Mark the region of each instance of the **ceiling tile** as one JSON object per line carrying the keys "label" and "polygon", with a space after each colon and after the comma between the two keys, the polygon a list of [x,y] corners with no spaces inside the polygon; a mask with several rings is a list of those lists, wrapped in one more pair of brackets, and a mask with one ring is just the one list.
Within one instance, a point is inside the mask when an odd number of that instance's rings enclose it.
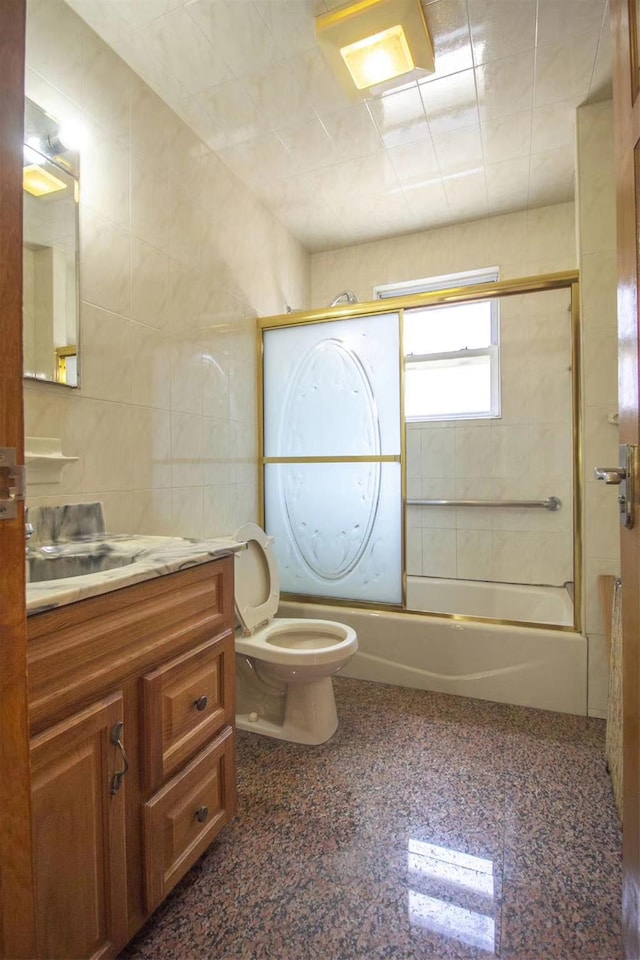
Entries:
{"label": "ceiling tile", "polygon": [[436,0],[425,7],[425,17],[434,48],[435,60],[435,71],[431,79],[435,79],[470,68],[473,64],[469,30],[469,18],[465,0]]}
{"label": "ceiling tile", "polygon": [[484,122],[482,128],[485,161],[489,164],[494,164],[524,156],[529,156],[531,145],[531,130],[532,116],[530,110],[517,113]]}
{"label": "ceiling tile", "polygon": [[504,161],[500,163],[486,165],[486,176],[487,190],[490,208],[495,212],[502,212],[507,209],[511,209],[515,206],[524,209],[527,204],[529,179],[529,156]]}
{"label": "ceiling tile", "polygon": [[326,112],[330,112],[345,107],[348,103],[347,96],[335,76],[329,68],[324,56],[318,48],[292,57],[287,62],[312,108],[321,116]]}
{"label": "ceiling tile", "polygon": [[573,198],[574,171],[574,148],[562,148],[560,149],[532,155],[530,165],[529,194],[529,206],[535,207],[550,204],[563,202]]}
{"label": "ceiling tile", "polygon": [[539,0],[538,7],[538,34],[537,41],[539,45],[554,44],[564,42],[579,33],[599,34],[603,21],[607,0],[563,0],[562,4],[554,0]]}
{"label": "ceiling tile", "polygon": [[434,176],[439,178],[439,167],[437,158],[431,138],[428,139],[391,148],[388,153],[399,181],[403,187],[418,187],[432,184]]}
{"label": "ceiling tile", "polygon": [[428,182],[413,186],[407,186],[404,190],[407,201],[414,217],[417,229],[431,228],[449,222],[450,218],[449,208],[442,180],[439,177]]}
{"label": "ceiling tile", "polygon": [[368,102],[369,109],[386,147],[390,148],[400,144],[428,138],[430,134],[422,99],[417,83],[397,92],[389,93],[380,98]]}
{"label": "ceiling tile", "polygon": [[431,134],[436,135],[479,123],[474,69],[469,69],[419,86]]}
{"label": "ceiling tile", "polygon": [[444,188],[452,219],[474,219],[488,215],[488,203],[486,182],[484,170],[473,172],[467,172],[444,178]]}
{"label": "ceiling tile", "polygon": [[383,143],[379,132],[365,103],[359,103],[322,116],[322,121],[327,132],[334,142],[339,160],[353,159],[383,149]]}
{"label": "ceiling tile", "polygon": [[323,167],[331,165],[338,161],[337,151],[325,128],[318,118],[312,120],[286,127],[280,127],[277,134],[290,153],[293,170],[299,173],[305,173]]}
{"label": "ceiling tile", "polygon": [[135,28],[143,26],[175,9],[183,4],[184,0],[145,0],[141,2],[137,0],[119,0],[113,5],[118,15],[130,25]]}
{"label": "ceiling tile", "polygon": [[192,0],[186,4],[185,9],[206,36],[217,56],[222,56],[229,65],[233,74],[239,76],[265,69],[278,60],[282,60],[284,55],[278,47],[253,3],[247,0],[241,3],[222,3],[209,0]]}
{"label": "ceiling tile", "polygon": [[264,70],[253,74],[246,79],[245,89],[250,97],[274,127],[313,118],[314,114],[313,107],[306,96],[303,88],[296,78],[288,62],[280,62],[271,65]]}
{"label": "ceiling tile", "polygon": [[287,57],[316,48],[315,29],[315,20],[317,4],[314,0],[255,0],[255,5],[271,34],[281,50],[286,51]]}
{"label": "ceiling tile", "polygon": [[291,156],[279,138],[275,134],[271,133],[265,136],[231,146],[218,152],[221,159],[240,179],[251,184],[261,181],[265,182],[278,179],[294,171]]}
{"label": "ceiling tile", "polygon": [[533,50],[536,42],[536,0],[469,0],[469,15],[474,63],[478,65],[504,58],[506,53],[513,54]]}
{"label": "ceiling tile", "polygon": [[231,74],[229,67],[220,56],[216,55],[211,45],[198,26],[186,11],[183,6],[141,28],[138,32],[140,42],[155,48],[157,56],[166,64],[168,70],[189,93],[197,93],[229,78]]}
{"label": "ceiling tile", "polygon": [[270,129],[270,123],[247,93],[241,80],[235,79],[215,86],[198,94],[196,99],[204,109],[216,122],[224,132],[225,140],[224,147],[262,135]]}
{"label": "ceiling tile", "polygon": [[433,140],[440,171],[444,179],[451,175],[462,173],[474,173],[483,168],[483,149],[479,123],[471,127],[434,137]]}
{"label": "ceiling tile", "polygon": [[587,96],[594,67],[598,43],[598,34],[589,33],[572,37],[564,42],[539,46],[536,53],[534,107],[538,107],[566,100],[574,100],[576,105]]}
{"label": "ceiling tile", "polygon": [[531,153],[538,153],[561,148],[572,148],[575,142],[575,107],[573,101],[560,101],[560,102],[537,108],[533,111],[532,126]]}
{"label": "ceiling tile", "polygon": [[385,152],[381,152],[363,157],[350,162],[350,168],[351,190],[355,189],[360,195],[377,198],[399,189],[399,182],[389,156]]}
{"label": "ceiling tile", "polygon": [[531,109],[533,97],[534,63],[534,52],[530,51],[517,56],[491,62],[476,68],[476,83],[481,121],[485,121],[495,119]]}
{"label": "ceiling tile", "polygon": [[594,100],[611,99],[613,95],[611,66],[612,61],[611,37],[608,10],[608,6],[599,40],[595,63],[589,91],[589,99]]}

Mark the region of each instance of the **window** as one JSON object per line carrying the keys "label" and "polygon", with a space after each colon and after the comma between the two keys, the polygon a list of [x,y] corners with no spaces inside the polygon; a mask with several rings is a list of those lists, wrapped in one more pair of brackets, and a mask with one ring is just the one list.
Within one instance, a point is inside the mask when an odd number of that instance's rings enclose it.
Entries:
{"label": "window", "polygon": [[[499,306],[497,300],[487,300],[406,310],[404,314],[404,339],[405,375],[404,382],[405,420],[410,421],[450,419],[495,418],[500,416],[499,339]],[[375,288],[375,298],[382,299],[498,280],[497,269],[444,276]]]}

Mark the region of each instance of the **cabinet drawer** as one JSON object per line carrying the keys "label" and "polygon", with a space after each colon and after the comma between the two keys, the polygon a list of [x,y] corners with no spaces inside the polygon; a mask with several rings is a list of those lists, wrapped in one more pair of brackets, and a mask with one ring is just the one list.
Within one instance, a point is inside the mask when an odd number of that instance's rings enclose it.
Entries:
{"label": "cabinet drawer", "polygon": [[153,791],[220,730],[234,721],[234,636],[230,633],[210,641],[148,673],[142,678],[144,730],[144,778],[147,791]]}
{"label": "cabinet drawer", "polygon": [[234,816],[236,798],[234,772],[234,737],[232,728],[228,728],[178,775],[144,805],[145,878],[147,909],[153,910],[205,850],[222,828]]}

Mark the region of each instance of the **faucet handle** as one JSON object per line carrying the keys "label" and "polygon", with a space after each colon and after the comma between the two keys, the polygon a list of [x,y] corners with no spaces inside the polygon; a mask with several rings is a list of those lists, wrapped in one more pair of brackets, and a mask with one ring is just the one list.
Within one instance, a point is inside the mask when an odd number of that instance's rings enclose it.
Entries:
{"label": "faucet handle", "polygon": [[34,532],[34,525],[29,522],[25,522],[25,537],[27,541],[33,536]]}

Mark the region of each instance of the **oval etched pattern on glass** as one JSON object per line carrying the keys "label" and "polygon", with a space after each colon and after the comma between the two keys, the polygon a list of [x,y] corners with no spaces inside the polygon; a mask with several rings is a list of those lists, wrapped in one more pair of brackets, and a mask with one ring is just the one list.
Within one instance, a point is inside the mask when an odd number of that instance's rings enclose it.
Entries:
{"label": "oval etched pattern on glass", "polygon": [[[292,377],[283,407],[279,433],[279,455],[301,457],[340,457],[379,456],[381,451],[380,427],[376,403],[366,369],[354,351],[338,339],[327,339],[316,344],[302,359]],[[281,497],[292,544],[301,561],[318,577],[324,580],[339,580],[351,574],[367,549],[377,513],[381,478],[381,463],[354,462],[334,464],[284,464],[281,469]]]}

